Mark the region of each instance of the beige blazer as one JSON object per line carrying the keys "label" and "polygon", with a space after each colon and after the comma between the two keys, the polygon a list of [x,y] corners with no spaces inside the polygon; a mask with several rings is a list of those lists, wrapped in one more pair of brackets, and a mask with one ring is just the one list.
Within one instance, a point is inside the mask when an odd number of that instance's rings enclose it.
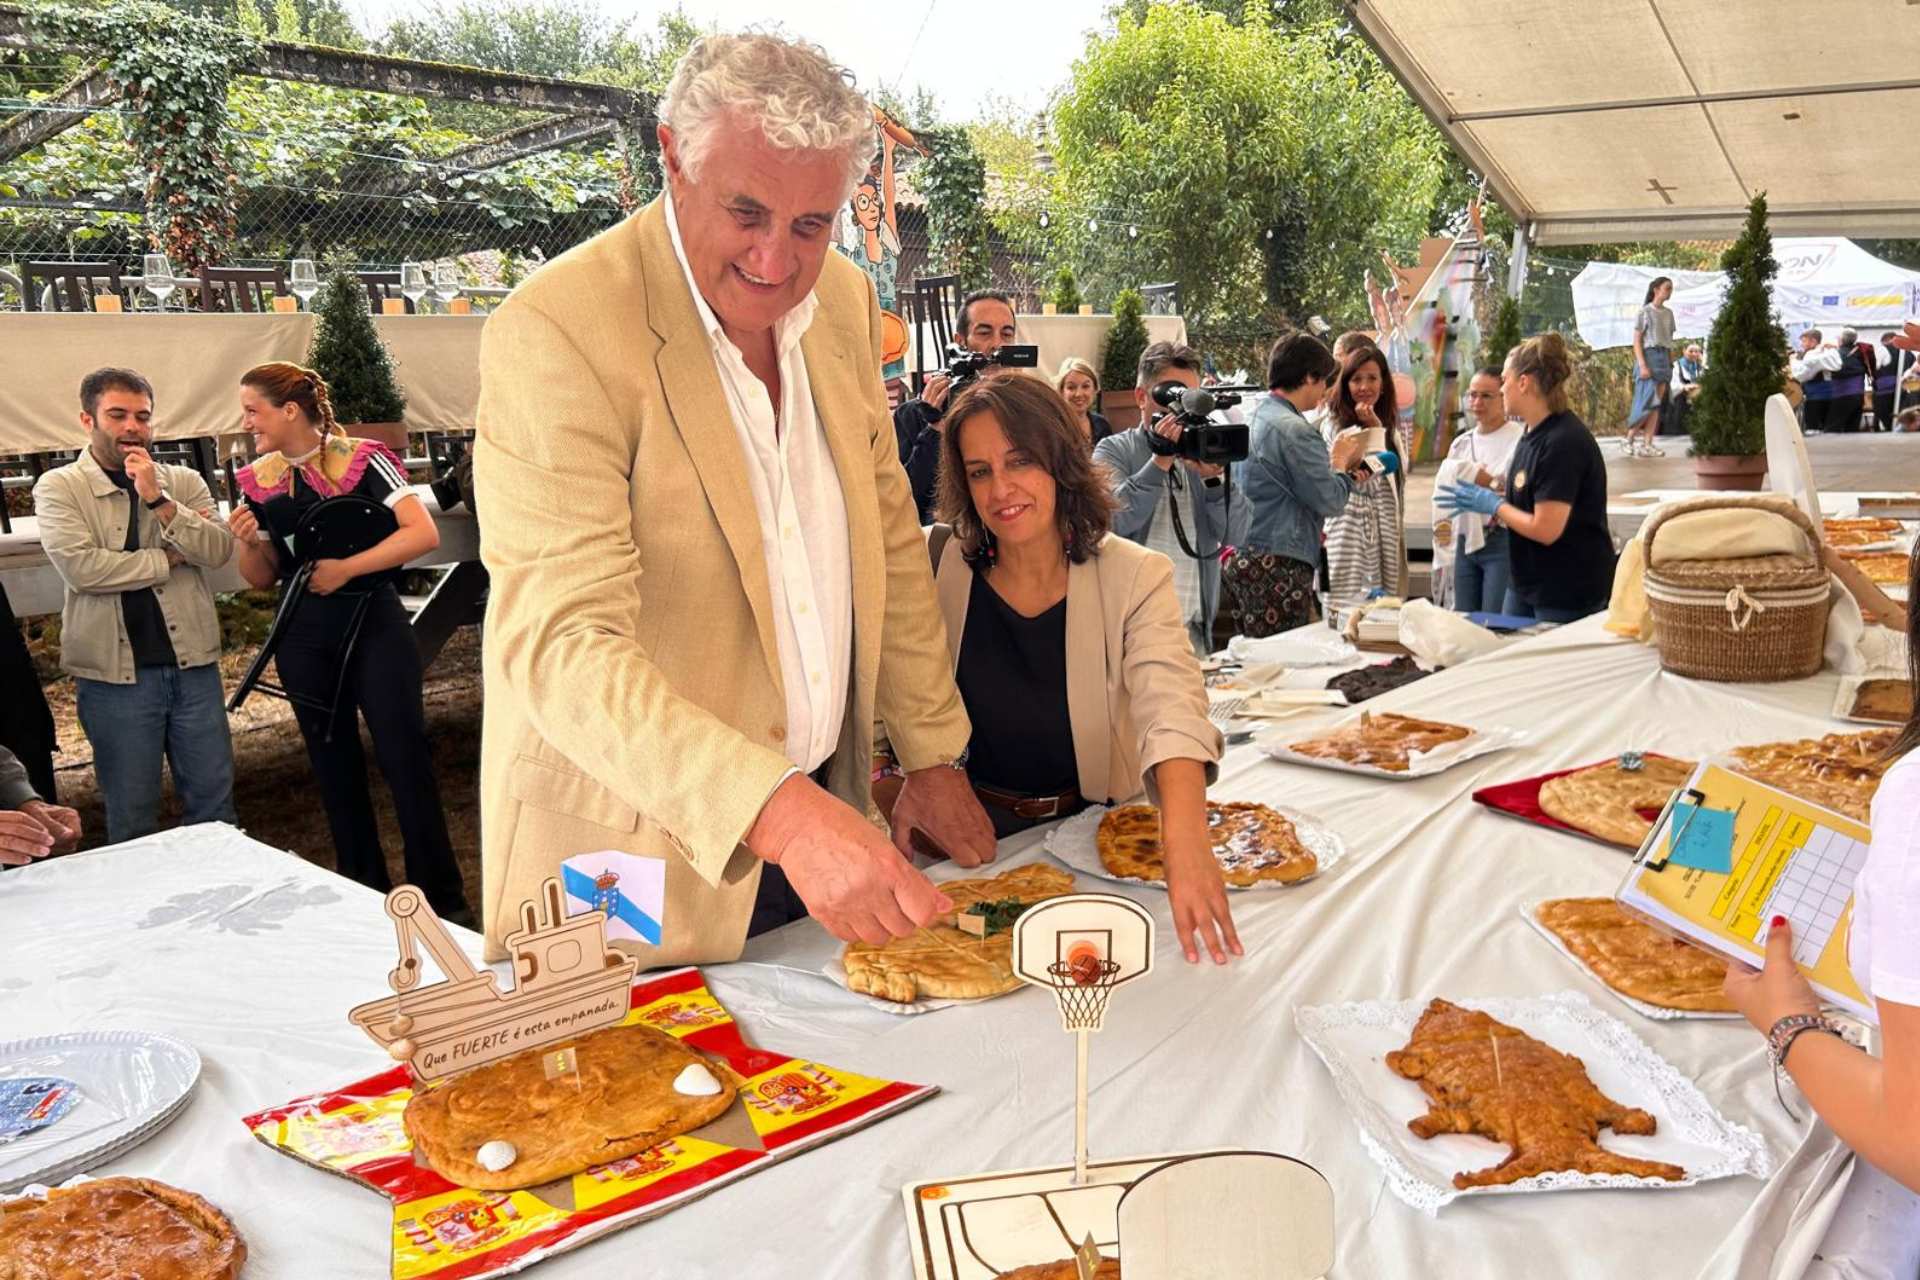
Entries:
{"label": "beige blazer", "polygon": [[[644,964],[726,961],[740,954],[761,864],[739,844],[790,765],[782,750],[785,712],[764,552],[746,467],[709,344],[657,202],[542,268],[491,316],[484,331],[474,473],[491,585],[484,640],[485,707],[480,779],[487,958],[498,958],[525,902],[569,855],[611,850],[664,859],[667,887],[661,946],[633,945]],[[880,379],[881,314],[866,275],[831,252],[815,290],[821,306],[801,343],[816,406],[846,499],[854,606],[850,703],[828,783],[835,794],[865,812],[869,798],[872,723],[882,717],[907,769],[957,757],[971,733],[949,671],[941,661],[929,569]]]}
{"label": "beige blazer", "polygon": [[[1224,742],[1219,730],[1210,720],[1203,678],[1191,647],[1165,555],[1111,534],[1093,557],[1069,567],[1066,627],[1068,703],[1081,795],[1091,801],[1120,802],[1145,794],[1157,805],[1159,796],[1150,770],[1161,761],[1172,758],[1198,759],[1206,763],[1208,783],[1216,779]],[[952,662],[957,666],[974,577],[958,538],[947,539],[935,584]]]}
{"label": "beige blazer", "polygon": [[[168,525],[114,484],[86,447],[75,462],[47,472],[35,483],[34,496],[42,547],[65,586],[60,653],[64,670],[75,677],[129,686],[138,677],[120,598],[125,591],[151,587],[166,622],[179,667],[187,670],[217,661],[222,651],[221,633],[208,573],[222,568],[233,555],[233,540],[202,477],[190,467],[157,462],[161,491],[175,502],[175,515]],[[139,550],[124,551],[129,514],[139,522]],[[186,562],[170,566],[167,550],[177,550]]]}

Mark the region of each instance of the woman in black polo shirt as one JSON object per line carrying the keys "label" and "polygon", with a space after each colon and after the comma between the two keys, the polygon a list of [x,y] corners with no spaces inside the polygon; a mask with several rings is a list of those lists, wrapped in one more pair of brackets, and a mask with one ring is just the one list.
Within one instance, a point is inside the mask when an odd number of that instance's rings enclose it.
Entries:
{"label": "woman in black polo shirt", "polygon": [[1607,607],[1616,557],[1606,518],[1607,480],[1604,459],[1590,430],[1569,408],[1567,389],[1573,370],[1570,352],[1560,334],[1549,333],[1527,340],[1509,354],[1501,381],[1508,410],[1526,423],[1526,432],[1516,446],[1508,470],[1506,496],[1479,485],[1460,484],[1438,490],[1435,499],[1447,509],[1493,516],[1510,532],[1511,579],[1503,612],[1558,623],[1571,622]]}
{"label": "woman in black polo shirt", "polygon": [[[295,364],[276,362],[252,368],[241,380],[243,423],[261,455],[235,477],[246,500],[229,518],[240,550],[238,568],[249,583],[260,590],[290,578],[310,554],[293,536],[305,511],[327,499],[351,492],[391,508],[399,527],[378,545],[346,559],[318,559],[275,657],[282,687],[325,704],[340,696],[331,725],[326,712],[304,703],[293,704],[329,823],[339,872],[383,892],[390,887],[359,734],[359,717],[364,716],[381,771],[390,787],[403,840],[407,875],[443,919],[473,926],[438,790],[422,705],[422,669],[411,627],[393,580],[399,567],[438,546],[437,526],[410,488],[401,460],[377,441],[349,437],[335,421],[326,383],[318,375]],[[335,592],[355,581],[374,584],[352,653],[341,653],[358,597]]]}

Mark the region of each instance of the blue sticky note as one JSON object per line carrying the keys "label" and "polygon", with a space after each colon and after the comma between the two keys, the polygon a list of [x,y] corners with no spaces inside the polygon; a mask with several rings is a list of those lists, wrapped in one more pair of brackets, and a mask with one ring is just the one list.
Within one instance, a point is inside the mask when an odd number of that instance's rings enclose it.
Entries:
{"label": "blue sticky note", "polygon": [[1675,804],[1669,829],[1670,852],[1668,862],[1688,868],[1729,875],[1732,869],[1732,847],[1734,836],[1734,813],[1726,810],[1698,809],[1691,803],[1681,802]]}

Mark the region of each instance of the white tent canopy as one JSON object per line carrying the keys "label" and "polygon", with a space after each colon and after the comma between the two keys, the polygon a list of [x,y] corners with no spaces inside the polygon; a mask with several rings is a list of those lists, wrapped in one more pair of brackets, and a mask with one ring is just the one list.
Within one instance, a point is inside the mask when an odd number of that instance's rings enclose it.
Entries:
{"label": "white tent canopy", "polygon": [[1902,150],[1920,110],[1920,5],[1908,0],[1825,0],[1812,7],[1762,0],[1347,0],[1355,24],[1517,221],[1542,245],[1662,238],[1732,238],[1754,193],[1767,193],[1775,234],[1920,236],[1920,175]]}
{"label": "white tent canopy", "polygon": [[[1771,293],[1778,319],[1791,335],[1811,325],[1826,328],[1845,326],[1861,330],[1895,328],[1906,317],[1920,312],[1920,273],[1882,261],[1847,239],[1826,237],[1785,238],[1774,241],[1775,256],[1780,265]],[[1653,280],[1664,275],[1674,280],[1674,293],[1668,304],[1675,314],[1677,336],[1705,336],[1720,309],[1726,284],[1723,273],[1675,270],[1663,267],[1591,262],[1573,280],[1572,290],[1577,329],[1584,342],[1597,349],[1631,345],[1634,322]]]}

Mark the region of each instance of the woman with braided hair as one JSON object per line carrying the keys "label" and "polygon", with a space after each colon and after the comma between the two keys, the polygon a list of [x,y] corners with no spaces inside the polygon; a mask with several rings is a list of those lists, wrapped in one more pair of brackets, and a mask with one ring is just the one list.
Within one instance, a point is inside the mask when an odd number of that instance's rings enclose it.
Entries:
{"label": "woman with braided hair", "polygon": [[[380,442],[349,437],[335,420],[326,382],[295,363],[275,362],[252,368],[241,379],[240,399],[245,429],[253,435],[258,458],[235,477],[245,498],[228,521],[239,545],[238,569],[252,586],[263,589],[290,578],[312,553],[296,545],[295,532],[304,513],[329,498],[355,493],[391,508],[399,527],[379,544],[345,559],[317,559],[275,655],[281,687],[300,698],[293,706],[324,802],[340,872],[383,893],[391,886],[370,793],[358,722],[364,716],[379,764],[391,790],[404,844],[407,880],[420,888],[441,918],[472,925],[434,774],[422,703],[422,666],[394,581],[401,566],[438,547],[438,528],[411,489],[400,459]],[[360,594],[370,588],[360,632],[350,652],[342,652]],[[340,695],[331,720],[321,706],[334,702],[336,687]],[[354,594],[335,595],[352,582]]]}

